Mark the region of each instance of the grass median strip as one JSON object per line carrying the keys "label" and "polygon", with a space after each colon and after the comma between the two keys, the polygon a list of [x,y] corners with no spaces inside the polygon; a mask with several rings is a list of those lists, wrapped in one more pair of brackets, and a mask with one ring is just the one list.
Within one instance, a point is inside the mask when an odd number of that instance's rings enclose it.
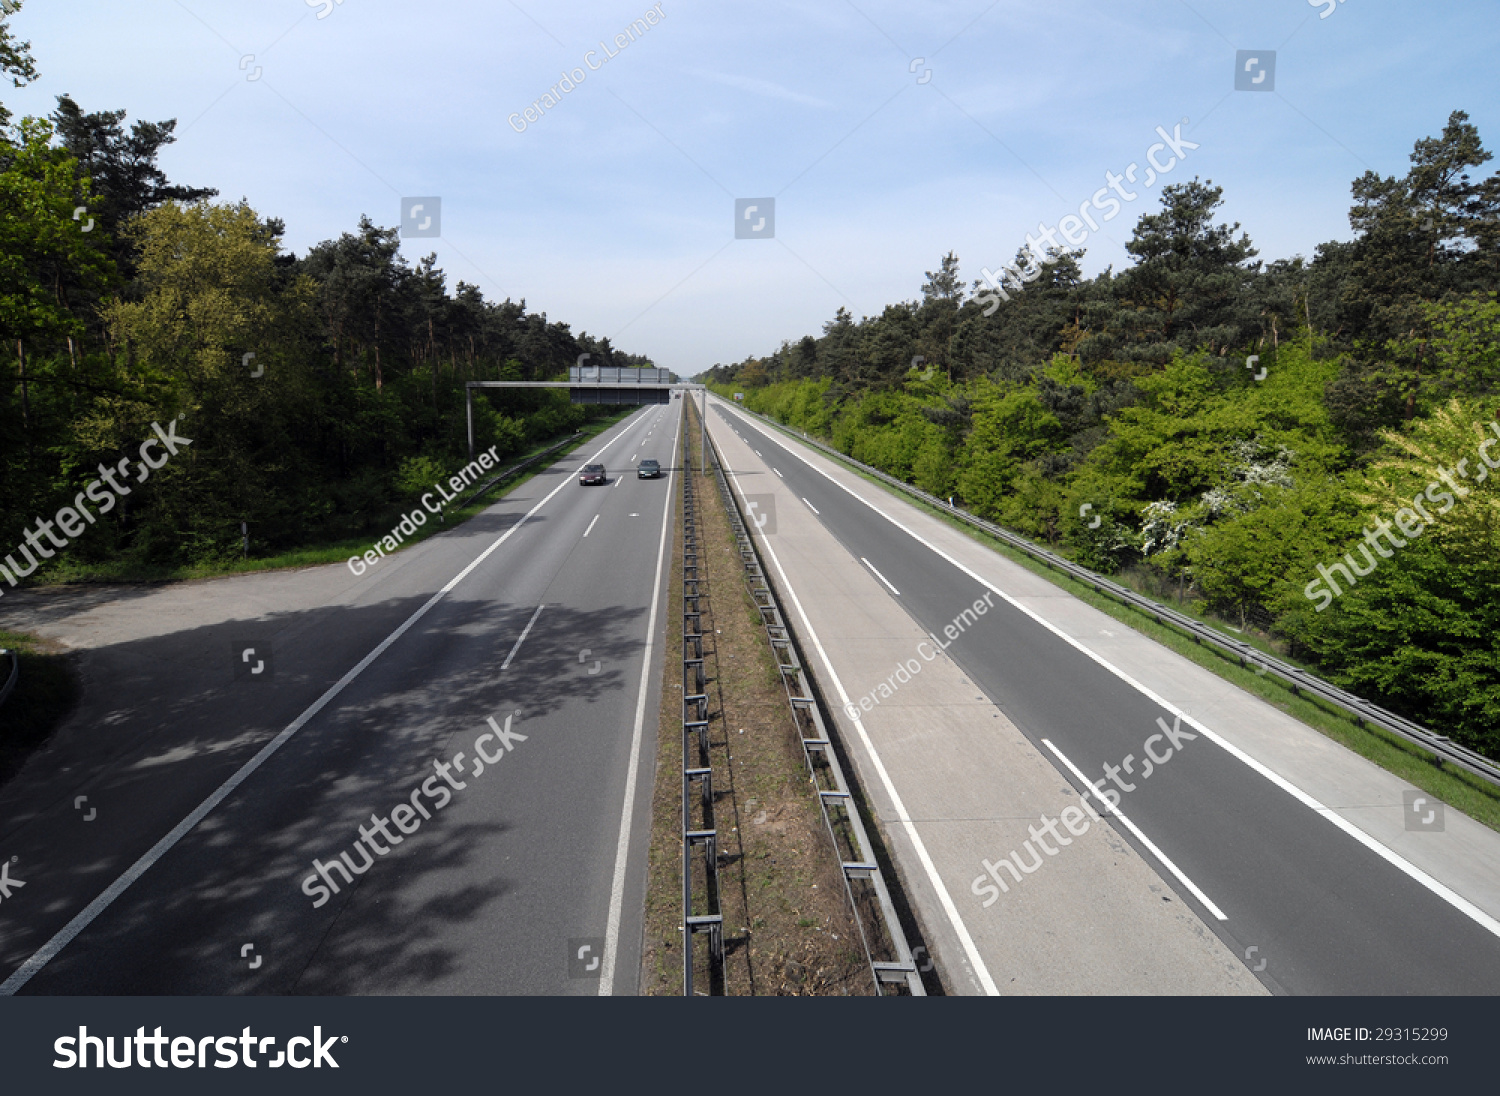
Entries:
{"label": "grass median strip", "polygon": [[[744,584],[742,567],[714,479],[697,477],[704,645],[716,818],[719,830],[719,874],[726,957],[723,991],[728,995],[873,995],[874,989],[837,863],[804,764],[799,737],[759,614]],[[682,518],[680,502],[676,520],[658,743],[641,985],[644,994],[675,995],[682,993],[682,679]],[[695,986],[710,985],[706,970],[695,970]],[[695,467],[701,467],[695,434]]]}

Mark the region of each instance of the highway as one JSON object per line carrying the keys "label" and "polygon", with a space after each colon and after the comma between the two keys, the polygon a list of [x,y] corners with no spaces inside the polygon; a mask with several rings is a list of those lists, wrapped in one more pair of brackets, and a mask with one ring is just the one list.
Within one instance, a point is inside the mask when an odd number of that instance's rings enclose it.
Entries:
{"label": "highway", "polygon": [[[0,852],[24,886],[0,904],[0,976],[7,994],[595,994],[636,992],[664,609],[660,596],[668,555],[681,403],[642,408],[466,523],[384,560],[359,577],[344,565],[149,588],[7,597],[4,622],[59,637],[82,649],[86,694],[80,708],[0,795]],[[596,459],[610,471],[606,487],[580,487],[576,470]],[[634,464],[649,456],[662,462],[661,479],[637,480]]]}
{"label": "highway", "polygon": [[[1242,757],[1203,735],[1181,737],[1174,755],[1144,780],[1143,740],[1166,725],[1191,730],[1162,704],[1002,596],[948,645],[947,653],[1071,787],[1086,791],[1081,774],[1100,782],[1111,765],[1119,778],[1116,795],[1137,832],[1114,826],[1174,894],[1273,992],[1295,994],[1493,994],[1500,983],[1500,937],[1493,916],[1471,914],[1332,821],[1333,812],[1314,808]],[[723,440],[731,429],[755,455],[757,467],[738,469],[745,492],[785,488],[776,505],[805,506],[847,553],[846,569],[868,568],[889,597],[927,634],[937,636],[975,600],[978,576],[887,517],[912,508],[854,475],[834,478],[819,469],[827,463],[779,433],[715,400],[710,429]],[[978,925],[989,915],[970,894],[970,876],[984,872],[973,860],[973,872],[952,868],[942,874],[962,920]],[[974,759],[929,756],[920,771],[890,773],[904,796],[918,781],[947,779]],[[1464,868],[1493,882],[1494,860]],[[821,627],[836,628],[836,611],[825,614]],[[886,511],[885,515],[855,496],[842,482]],[[993,798],[1004,799],[1004,783],[995,784]],[[806,590],[820,581],[804,575]]]}
{"label": "highway", "polygon": [[[358,577],[341,565],[151,588],[27,592],[7,599],[2,620],[82,648],[86,693],[80,708],[0,795],[0,856],[24,885],[0,902],[0,979],[9,994],[569,994],[636,992],[653,740],[659,698],[660,593],[676,472],[679,406],[641,410],[465,524],[387,559]],[[1299,994],[1490,994],[1500,982],[1500,935],[1455,904],[1210,737],[1182,738],[1171,759],[1142,780],[1143,742],[1173,712],[1001,595],[945,652],[1072,790],[1116,767],[1131,828],[1113,827],[1204,933],[1219,941],[1238,969],[1272,992]],[[717,404],[710,425],[721,439],[732,426],[762,466],[738,477],[767,481],[843,549],[839,561],[925,632],[938,636],[976,597],[976,573],[891,520],[904,504],[850,476],[877,513],[786,437]],[[924,756],[922,771],[890,771],[904,796],[950,798],[965,775],[998,805],[1013,774],[985,775],[975,757]],[[1077,876],[1084,854],[1073,854],[1075,904],[1047,932],[1065,954],[1102,918],[1138,927],[1106,902],[1111,882]],[[951,863],[934,853],[953,903],[994,968],[1012,935],[983,933],[987,911],[970,891],[977,855]],[[576,469],[597,458],[611,473],[606,487],[579,487]],[[633,464],[651,456],[669,475],[637,481]],[[1006,902],[1047,894],[1031,877]],[[998,858],[1011,849],[987,839],[972,846]],[[1221,986],[1202,969],[1181,985]],[[931,724],[933,709],[907,708],[906,717]],[[931,818],[913,821],[937,851]],[[930,902],[920,912],[930,923],[946,916]],[[1078,992],[1105,984],[1089,971]]]}

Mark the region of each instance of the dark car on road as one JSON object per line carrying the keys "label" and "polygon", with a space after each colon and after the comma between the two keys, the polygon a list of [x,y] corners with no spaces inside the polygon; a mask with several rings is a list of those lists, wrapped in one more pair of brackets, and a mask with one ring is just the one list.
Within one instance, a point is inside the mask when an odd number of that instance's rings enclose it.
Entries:
{"label": "dark car on road", "polygon": [[661,468],[659,462],[654,459],[646,459],[641,461],[638,467],[638,478],[659,478],[661,474]]}
{"label": "dark car on road", "polygon": [[587,464],[581,472],[579,481],[581,485],[602,485],[606,483],[606,470],[602,464]]}

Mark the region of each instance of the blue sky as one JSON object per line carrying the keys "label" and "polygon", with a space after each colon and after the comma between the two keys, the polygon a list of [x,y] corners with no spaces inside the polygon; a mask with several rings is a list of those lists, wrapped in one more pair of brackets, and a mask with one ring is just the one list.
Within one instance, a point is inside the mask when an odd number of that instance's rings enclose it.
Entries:
{"label": "blue sky", "polygon": [[[648,11],[646,0],[425,0],[28,0],[11,27],[31,43],[43,78],[3,98],[16,114],[46,114],[66,91],[87,110],[128,108],[131,120],[177,118],[179,140],[162,158],[173,182],[211,186],[287,223],[286,245],[298,252],[356,226],[361,213],[394,227],[406,196],[442,197],[442,238],[404,240],[409,260],[435,250],[450,280],[477,283],[491,300],[510,297],[686,375],[817,332],[841,305],[858,317],[919,294],[924,275],[951,248],[967,282],[1011,259],[1029,231],[1057,222],[1134,161],[1142,167],[1159,125],[1200,145],[1166,174],[1087,240],[1086,273],[1127,265],[1123,245],[1164,184],[1202,176],[1225,188],[1224,220],[1241,222],[1266,260],[1305,254],[1326,239],[1348,239],[1349,182],[1367,169],[1403,175],[1414,141],[1438,134],[1452,109],[1466,110],[1490,148],[1500,147],[1500,7],[1490,0],[1427,5],[1404,0],[1067,0],[960,0],[732,4],[663,0],[658,23],[586,77],[522,133],[506,120],[532,103]],[[734,239],[735,198],[775,197],[775,239]],[[1276,51],[1274,91],[1234,91],[1236,50]]]}

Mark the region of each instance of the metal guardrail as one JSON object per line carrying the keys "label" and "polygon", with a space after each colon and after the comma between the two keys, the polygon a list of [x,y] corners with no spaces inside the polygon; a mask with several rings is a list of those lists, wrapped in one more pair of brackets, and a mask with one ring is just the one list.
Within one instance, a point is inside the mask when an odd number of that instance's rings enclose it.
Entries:
{"label": "metal guardrail", "polygon": [[1092,588],[1153,617],[1159,623],[1175,627],[1200,644],[1207,644],[1284,682],[1298,695],[1309,694],[1351,715],[1359,725],[1369,723],[1430,753],[1439,766],[1445,763],[1458,767],[1500,788],[1500,766],[1483,755],[1425,727],[1344,690],[1241,641],[1234,640],[1185,615],[1107,579],[1012,532],[976,516],[880,470],[856,460],[815,439],[798,435],[773,419],[738,405],[737,409],[767,423],[779,431],[948,514]]}
{"label": "metal guardrail", "polygon": [[[833,745],[818,698],[804,670],[799,653],[722,466],[716,448],[712,448],[713,467],[745,571],[746,583],[761,615],[800,738],[804,759],[816,790],[825,826],[841,866],[841,875],[877,992],[886,997],[904,986],[909,996],[926,996],[919,971]],[[861,916],[873,904],[873,917]]]}
{"label": "metal guardrail", "polygon": [[14,690],[18,682],[19,674],[19,653],[12,650],[0,650],[0,657],[8,656],[11,666],[5,685],[0,686],[0,705],[4,704]]}
{"label": "metal guardrail", "polygon": [[[683,434],[683,762],[682,803],[683,897],[683,974],[684,996],[693,997],[694,935],[705,932],[709,939],[711,984],[724,985],[723,919],[718,873],[719,850],[715,816],[712,766],[709,751],[709,712],[701,619],[706,595],[701,588],[697,525],[698,507],[690,461],[689,430]],[[694,852],[703,850],[704,870],[704,910],[694,912]],[[695,822],[693,784],[701,786]],[[697,747],[697,761],[692,758],[694,743]]]}

